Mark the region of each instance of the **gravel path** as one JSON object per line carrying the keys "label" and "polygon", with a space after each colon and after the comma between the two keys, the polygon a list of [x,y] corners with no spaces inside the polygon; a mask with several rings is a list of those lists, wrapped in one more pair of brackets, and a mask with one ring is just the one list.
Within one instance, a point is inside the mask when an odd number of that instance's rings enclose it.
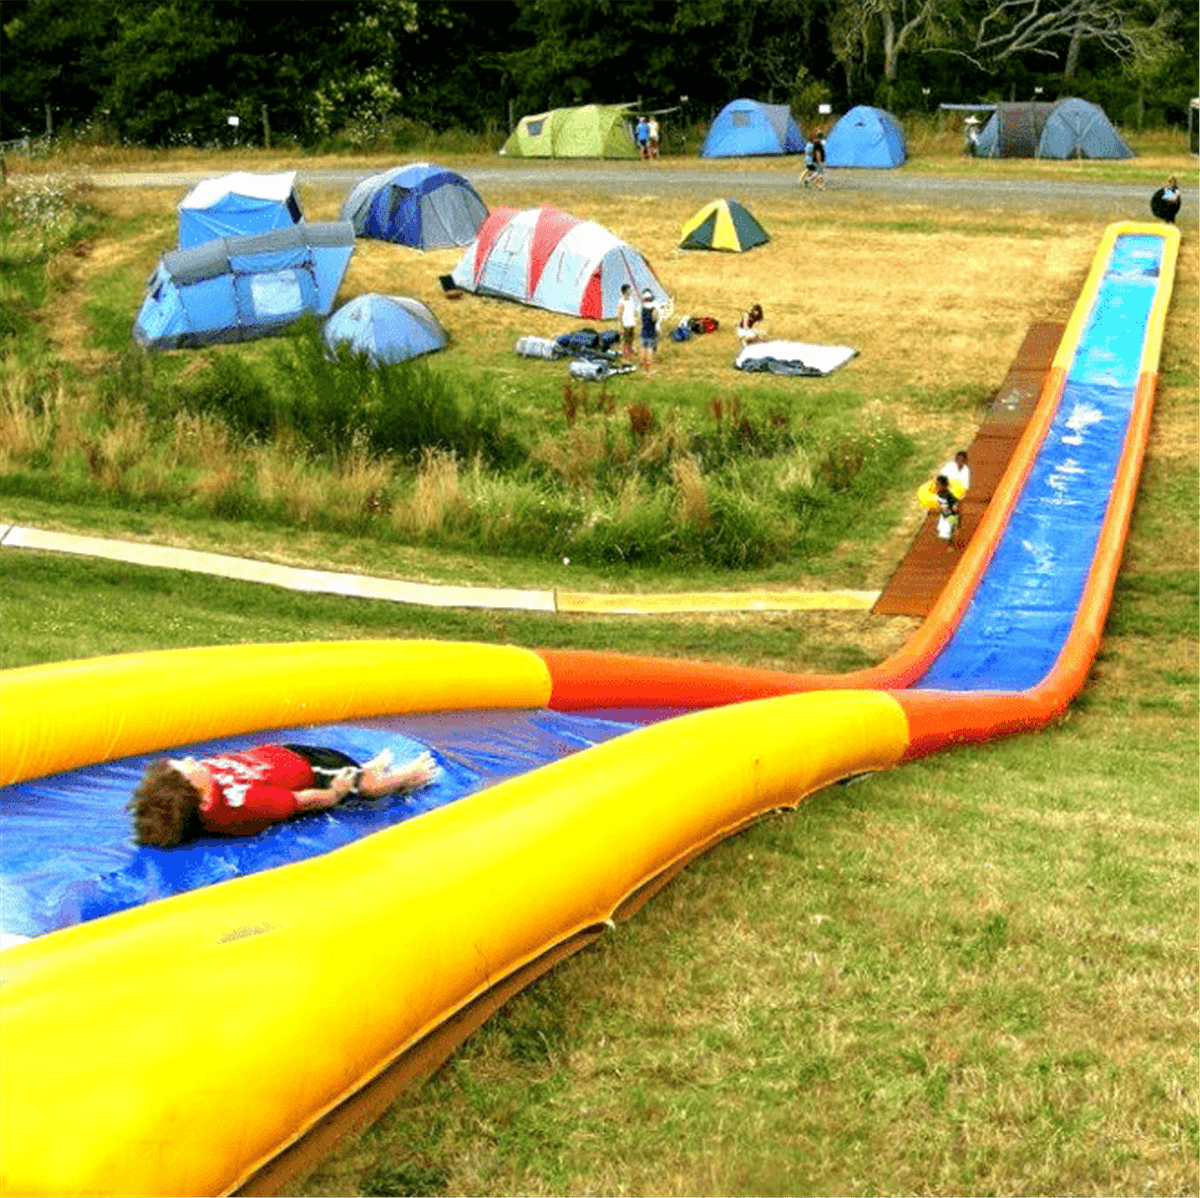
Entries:
{"label": "gravel path", "polygon": [[[832,205],[851,203],[946,206],[979,210],[1021,210],[1100,216],[1108,220],[1151,220],[1148,203],[1153,188],[1147,185],[1035,180],[980,180],[917,175],[906,171],[828,170],[828,190],[822,195],[800,193],[797,183],[799,169],[713,170],[701,165],[660,169],[637,162],[563,166],[550,162],[469,169],[464,173],[481,192],[500,186],[558,191],[597,190],[623,195],[693,194],[701,199],[719,195],[793,192],[805,200]],[[97,187],[190,187],[214,172],[106,173],[89,177]],[[359,169],[298,170],[298,183],[347,190],[372,172]],[[1196,226],[1196,205],[1186,201],[1180,224]]]}

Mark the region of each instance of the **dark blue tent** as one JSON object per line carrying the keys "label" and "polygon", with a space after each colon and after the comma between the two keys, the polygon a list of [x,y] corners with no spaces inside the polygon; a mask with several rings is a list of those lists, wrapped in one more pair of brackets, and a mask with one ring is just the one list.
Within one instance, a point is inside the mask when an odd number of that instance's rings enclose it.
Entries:
{"label": "dark blue tent", "polygon": [[826,141],[826,164],[831,167],[893,168],[900,166],[907,157],[906,140],[900,123],[889,112],[868,106],[856,106],[840,118]]}
{"label": "dark blue tent", "polygon": [[342,209],[342,219],[352,222],[357,235],[424,249],[467,245],[475,238],[488,213],[487,206],[465,178],[445,168],[430,163],[413,163],[364,179],[353,187]]}
{"label": "dark blue tent", "polygon": [[410,297],[368,293],[351,300],[329,318],[324,329],[325,341],[332,351],[344,343],[354,354],[366,354],[374,364],[393,364],[443,348],[448,340],[446,332],[431,311],[421,302]]}
{"label": "dark blue tent", "polygon": [[193,248],[165,253],[152,277],[131,334],[146,349],[176,349],[222,342],[244,341],[277,333],[306,315],[325,317],[331,310],[354,248],[354,232],[348,223],[302,223],[256,235],[213,240]]}
{"label": "dark blue tent", "polygon": [[787,105],[769,105],[750,99],[737,99],[726,105],[713,121],[701,152],[701,157],[750,156],[801,153],[804,147],[803,136]]}

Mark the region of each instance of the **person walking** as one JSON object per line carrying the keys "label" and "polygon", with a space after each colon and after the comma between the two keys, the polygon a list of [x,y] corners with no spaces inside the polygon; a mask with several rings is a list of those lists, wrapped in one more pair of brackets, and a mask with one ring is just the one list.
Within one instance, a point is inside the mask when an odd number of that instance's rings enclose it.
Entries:
{"label": "person walking", "polygon": [[635,130],[635,139],[640,157],[646,160],[649,156],[649,122],[646,116],[642,115],[638,120]]}

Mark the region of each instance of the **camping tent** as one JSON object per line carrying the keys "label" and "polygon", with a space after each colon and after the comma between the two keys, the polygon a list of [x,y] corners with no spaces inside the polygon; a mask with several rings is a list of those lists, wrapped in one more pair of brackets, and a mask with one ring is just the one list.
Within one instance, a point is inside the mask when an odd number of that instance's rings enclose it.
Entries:
{"label": "camping tent", "polygon": [[638,157],[625,105],[588,105],[580,107],[555,109],[548,112],[522,117],[499,153],[512,157],[544,157],[633,158]]}
{"label": "camping tent", "polygon": [[1054,103],[998,103],[975,143],[975,155],[979,157],[1080,158],[1127,158],[1135,155],[1112,127],[1102,109],[1078,98],[1067,98]]}
{"label": "camping tent", "polygon": [[352,188],[342,209],[342,219],[351,221],[359,237],[375,238],[424,249],[466,245],[475,237],[488,212],[487,206],[465,178],[442,167],[426,163],[412,163],[363,179]]}
{"label": "camping tent", "polygon": [[768,242],[770,238],[755,218],[738,201],[727,199],[717,199],[703,206],[683,227],[680,248],[743,251]]}
{"label": "camping tent", "polygon": [[712,122],[701,152],[701,157],[720,157],[787,154],[803,152],[804,140],[788,106],[764,104],[750,99],[737,99],[726,105]]}
{"label": "camping tent", "polygon": [[302,220],[303,216],[294,190],[295,172],[268,174],[235,173],[202,181],[179,204],[179,248],[188,248],[219,238],[243,236],[289,226]]}
{"label": "camping tent", "polygon": [[1058,102],[1047,118],[1039,144],[1039,157],[1058,159],[1078,158],[1099,159],[1122,159],[1134,157],[1134,153],[1113,127],[1100,107],[1076,97],[1069,97]]}
{"label": "camping tent", "polygon": [[907,154],[904,132],[896,118],[886,111],[867,106],[856,106],[843,115],[835,125],[826,142],[826,165],[833,167],[896,168],[905,161]]}
{"label": "camping tent", "polygon": [[327,320],[324,330],[325,343],[333,350],[345,343],[353,354],[364,354],[375,364],[393,364],[443,348],[449,342],[446,332],[429,308],[415,298],[367,293],[349,301]]}
{"label": "camping tent", "polygon": [[149,282],[148,291],[133,327],[133,338],[145,349],[173,349],[223,342],[248,340],[276,333],[307,314],[325,316],[331,310],[354,247],[354,233],[350,223],[303,223],[252,236],[214,240],[193,248],[165,253]]}
{"label": "camping tent", "polygon": [[616,316],[621,286],[629,282],[638,293],[649,288],[659,306],[669,305],[669,298],[642,254],[593,221],[582,221],[553,207],[527,209],[499,208],[492,211],[474,243],[469,246],[450,276],[456,286],[466,291],[509,299],[588,319],[608,319]]}

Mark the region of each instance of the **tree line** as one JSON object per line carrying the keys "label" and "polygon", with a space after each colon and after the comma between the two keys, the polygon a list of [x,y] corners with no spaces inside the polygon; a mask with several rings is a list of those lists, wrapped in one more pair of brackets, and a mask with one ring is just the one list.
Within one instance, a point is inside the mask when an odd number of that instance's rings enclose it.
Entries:
{"label": "tree line", "polygon": [[516,116],[579,103],[631,103],[689,125],[709,120],[728,100],[742,96],[790,105],[803,125],[826,103],[836,112],[863,102],[903,115],[936,110],[939,103],[1082,96],[1103,106],[1112,120],[1129,128],[1186,126],[1188,100],[1198,92],[1200,18],[1195,0],[473,0],[350,0],[266,3],[255,0],[144,0],[119,6],[108,0],[4,0],[0,15],[0,141],[72,131],[110,141],[147,146],[286,143],[316,148],[352,128],[366,136],[389,121],[502,136]]}

